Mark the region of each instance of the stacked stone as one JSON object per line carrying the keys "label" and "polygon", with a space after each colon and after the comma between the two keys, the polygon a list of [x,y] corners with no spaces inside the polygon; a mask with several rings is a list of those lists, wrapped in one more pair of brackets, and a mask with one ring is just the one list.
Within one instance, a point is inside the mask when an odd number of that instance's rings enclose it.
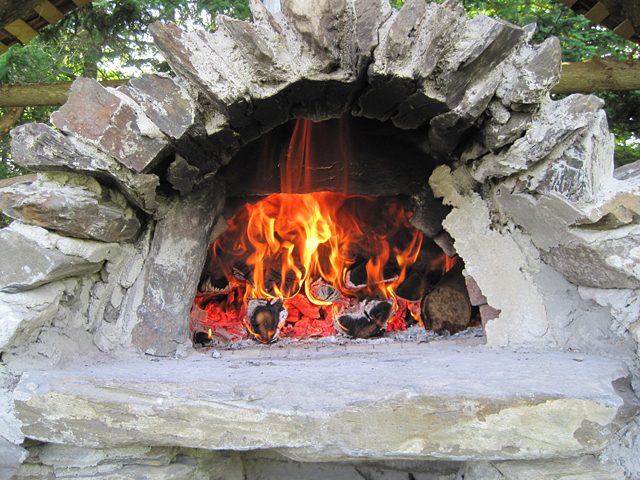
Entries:
{"label": "stacked stone", "polygon": [[[75,292],[83,291],[81,306],[86,336],[104,353],[131,346],[152,355],[173,356],[187,340],[189,313],[213,226],[224,205],[225,187],[217,173],[241,147],[288,120],[302,117],[317,121],[338,117],[346,112],[424,132],[423,151],[445,164],[432,175],[430,191],[416,201],[416,219],[427,221],[433,193],[452,208],[444,223],[468,269],[491,306],[503,312],[487,328],[488,342],[495,346],[554,344],[544,301],[527,267],[541,258],[581,289],[581,293],[607,304],[599,289],[623,289],[627,298],[640,284],[637,214],[640,177],[635,166],[613,174],[613,144],[600,99],[575,94],[557,102],[550,99],[547,91],[560,79],[560,46],[555,38],[536,46],[528,45],[534,27],[523,28],[480,15],[469,21],[457,1],[408,0],[398,13],[384,0],[282,0],[282,12],[272,15],[259,0],[250,0],[254,21],[244,22],[219,15],[217,32],[185,32],[173,24],[153,24],[153,37],[177,76],[144,75],[117,89],[105,88],[93,80],[81,78],[74,82],[68,102],[50,119],[57,130],[42,124],[25,125],[13,131],[13,161],[38,173],[37,178],[0,189],[0,209],[17,220],[0,232],[0,314],[0,352],[7,352],[33,340],[55,319]],[[20,443],[19,426],[0,422],[0,434],[12,443]],[[622,308],[621,330],[634,332],[632,315]],[[508,258],[498,268],[492,255],[497,249]],[[0,400],[0,409],[10,411],[10,401]],[[522,247],[532,240],[535,252]],[[9,374],[2,388],[13,383]]]}

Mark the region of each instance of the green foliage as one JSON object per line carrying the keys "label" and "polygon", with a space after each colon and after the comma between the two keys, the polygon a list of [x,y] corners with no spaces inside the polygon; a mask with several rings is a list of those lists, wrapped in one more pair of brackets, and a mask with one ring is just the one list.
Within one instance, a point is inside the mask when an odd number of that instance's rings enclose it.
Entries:
{"label": "green foliage", "polygon": [[[536,22],[538,28],[531,42],[540,43],[553,36],[558,37],[562,45],[563,62],[576,62],[586,60],[594,56],[605,57],[616,59],[625,59],[635,52],[636,45],[623,39],[611,31],[595,25],[581,15],[577,15],[570,9],[554,1],[544,0],[529,0],[522,2],[513,2],[506,0],[462,0],[469,17],[481,14],[498,17],[521,26]],[[605,109],[609,118],[610,128],[616,136],[616,165],[620,166],[640,159],[640,91],[619,93],[605,92],[597,94],[606,100]]]}

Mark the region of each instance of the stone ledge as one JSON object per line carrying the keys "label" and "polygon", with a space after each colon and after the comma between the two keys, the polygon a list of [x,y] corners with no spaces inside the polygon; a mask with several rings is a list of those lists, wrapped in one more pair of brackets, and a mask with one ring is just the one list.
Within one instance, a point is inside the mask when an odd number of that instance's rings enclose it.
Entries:
{"label": "stone ledge", "polygon": [[184,360],[140,358],[130,362],[82,367],[71,371],[31,371],[24,373],[15,393],[16,412],[26,436],[43,441],[98,448],[137,444],[235,450],[272,448],[293,459],[307,461],[345,460],[351,458],[479,460],[526,460],[577,455],[602,451],[613,432],[638,412],[637,400],[629,390],[626,367],[616,361],[602,357],[564,353],[519,353],[420,345],[369,346],[344,350],[270,349],[223,353],[219,360],[197,353]]}

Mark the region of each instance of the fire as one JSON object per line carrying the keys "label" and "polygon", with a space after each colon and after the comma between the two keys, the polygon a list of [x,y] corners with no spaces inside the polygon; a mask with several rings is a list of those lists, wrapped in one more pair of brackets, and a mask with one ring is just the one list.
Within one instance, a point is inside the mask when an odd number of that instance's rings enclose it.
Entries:
{"label": "fire", "polygon": [[[254,205],[246,204],[228,223],[228,229],[210,246],[201,285],[192,310],[192,329],[195,334],[202,331],[208,340],[215,336],[230,340],[251,336],[263,343],[272,343],[279,335],[302,337],[332,335],[337,329],[352,336],[372,336],[385,329],[403,330],[407,322],[420,322],[420,302],[395,293],[423,252],[423,234],[409,223],[412,214],[395,203],[370,197],[331,192],[295,193],[313,191],[312,172],[323,166],[314,165],[314,153],[324,146],[335,149],[335,157],[345,177],[336,179],[335,188],[347,191],[349,153],[348,121],[342,118],[338,132],[327,130],[335,127],[299,119],[294,129],[287,157],[281,160],[281,193],[271,195]],[[427,288],[427,272],[435,272],[440,277],[456,263],[440,251],[434,255],[433,241],[429,239],[428,260],[423,259],[419,275],[414,270],[404,290]],[[331,145],[326,145],[325,134],[331,134]]]}
{"label": "fire", "polygon": [[[344,293],[358,289],[363,294],[384,298],[393,298],[395,288],[404,280],[406,269],[415,262],[422,242],[422,233],[409,224],[410,213],[394,205],[381,205],[377,199],[329,192],[318,192],[307,194],[273,194],[255,205],[247,205],[230,221],[228,230],[213,244],[208,272],[223,272],[232,287],[244,286],[244,300],[251,298],[278,298],[289,299],[303,292],[312,304],[323,306],[333,302],[316,298],[311,287],[318,278]],[[356,262],[363,263],[366,274],[366,285],[364,290],[349,282],[349,272]],[[249,270],[239,277],[237,271]]]}

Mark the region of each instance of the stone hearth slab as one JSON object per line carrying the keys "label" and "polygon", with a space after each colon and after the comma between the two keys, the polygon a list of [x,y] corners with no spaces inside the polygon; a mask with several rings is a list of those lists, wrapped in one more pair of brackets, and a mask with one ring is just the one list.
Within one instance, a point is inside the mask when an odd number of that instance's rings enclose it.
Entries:
{"label": "stone hearth slab", "polygon": [[441,345],[372,344],[343,347],[271,348],[223,352],[220,358],[195,353],[185,359],[137,358],[127,362],[79,367],[68,371],[29,371],[23,374],[15,393],[16,410],[26,436],[48,442],[96,448],[137,444],[231,450],[274,449],[296,460],[342,460],[350,458],[407,459],[533,459],[570,456],[601,451],[613,432],[638,412],[637,400],[629,391],[626,367],[612,359],[581,354],[504,352]]}

